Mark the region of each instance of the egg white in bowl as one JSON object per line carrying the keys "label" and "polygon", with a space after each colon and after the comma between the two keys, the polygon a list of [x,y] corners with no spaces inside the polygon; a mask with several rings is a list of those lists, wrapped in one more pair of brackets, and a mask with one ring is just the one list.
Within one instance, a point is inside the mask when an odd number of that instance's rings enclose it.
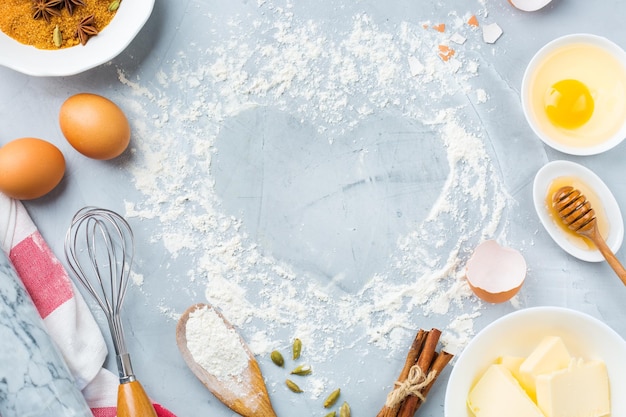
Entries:
{"label": "egg white in bowl", "polygon": [[557,38],[540,49],[531,60],[525,71],[522,83],[522,107],[527,120],[532,129],[543,142],[555,149],[565,153],[576,155],[593,155],[609,150],[621,142],[626,136],[626,52],[616,44],[603,37],[590,34],[573,34]]}
{"label": "egg white in bowl", "polygon": [[154,0],[130,0],[122,2],[115,16],[111,21],[98,35],[91,38],[86,45],[77,45],[72,47],[55,50],[40,49],[19,42],[0,31],[0,65],[4,66],[28,75],[37,76],[63,76],[74,75],[88,70],[111,60],[124,50],[136,36],[151,15],[154,5]]}
{"label": "egg white in bowl", "polygon": [[525,356],[546,336],[556,336],[561,338],[572,355],[587,360],[600,360],[605,362],[609,378],[610,392],[611,416],[626,416],[626,397],[620,394],[626,390],[626,375],[623,371],[626,366],[626,341],[616,332],[603,322],[589,315],[570,309],[559,307],[533,307],[511,313],[493,322],[479,332],[456,360],[446,389],[444,411],[444,417],[473,417],[466,403],[469,392],[487,368],[502,355]]}

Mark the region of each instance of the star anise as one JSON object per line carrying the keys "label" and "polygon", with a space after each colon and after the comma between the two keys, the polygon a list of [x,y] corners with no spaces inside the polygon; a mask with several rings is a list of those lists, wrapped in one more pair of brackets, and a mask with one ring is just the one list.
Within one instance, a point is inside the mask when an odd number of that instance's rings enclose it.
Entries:
{"label": "star anise", "polygon": [[74,7],[79,6],[84,6],[85,4],[84,0],[62,0],[63,7],[65,7],[70,15],[73,15]]}
{"label": "star anise", "polygon": [[75,35],[80,41],[82,45],[85,45],[91,36],[94,36],[98,34],[98,31],[95,26],[95,19],[94,15],[89,15],[81,20],[78,24]]}
{"label": "star anise", "polygon": [[39,19],[43,18],[46,22],[50,22],[50,18],[53,16],[60,16],[60,12],[57,7],[60,5],[62,0],[33,0],[32,8],[33,10],[33,19]]}

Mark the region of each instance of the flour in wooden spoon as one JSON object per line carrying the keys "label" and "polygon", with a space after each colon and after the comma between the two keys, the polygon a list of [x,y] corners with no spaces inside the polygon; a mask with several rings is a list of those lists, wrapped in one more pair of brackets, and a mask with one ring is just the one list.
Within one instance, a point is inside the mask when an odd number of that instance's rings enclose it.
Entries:
{"label": "flour in wooden spoon", "polygon": [[186,333],[187,347],[194,360],[210,374],[220,381],[227,381],[240,377],[247,368],[249,359],[246,351],[242,345],[240,337],[232,327],[227,326],[221,317],[211,308],[205,306],[196,309],[190,313],[186,326]]}

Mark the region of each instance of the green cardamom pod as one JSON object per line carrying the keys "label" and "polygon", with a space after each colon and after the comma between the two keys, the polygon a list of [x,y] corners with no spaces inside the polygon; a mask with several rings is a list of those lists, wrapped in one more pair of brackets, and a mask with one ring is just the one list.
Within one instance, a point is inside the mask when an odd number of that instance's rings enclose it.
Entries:
{"label": "green cardamom pod", "polygon": [[333,406],[336,402],[340,395],[341,391],[339,388],[329,394],[327,398],[325,399],[324,404],[324,408],[328,408]]}
{"label": "green cardamom pod", "polygon": [[336,411],[331,411],[333,412],[328,413],[325,417],[336,417]]}
{"label": "green cardamom pod", "polygon": [[53,31],[53,41],[55,45],[57,48],[61,47],[63,39],[62,36],[62,34],[60,30],[58,25],[56,25]]}
{"label": "green cardamom pod", "polygon": [[309,375],[313,372],[310,365],[299,365],[299,366],[292,370],[291,373],[296,375],[303,376]]}
{"label": "green cardamom pod", "polygon": [[114,0],[109,4],[108,9],[111,12],[117,11],[120,5],[120,0]]}
{"label": "green cardamom pod", "polygon": [[347,402],[344,402],[340,408],[339,415],[339,417],[350,417],[351,415],[351,411],[349,406]]}
{"label": "green cardamom pod", "polygon": [[296,360],[300,358],[302,347],[302,343],[300,339],[296,338],[293,343],[292,350],[293,356],[293,360]]}
{"label": "green cardamom pod", "polygon": [[302,393],[303,391],[297,384],[292,381],[288,379],[286,381],[287,388],[288,387],[292,392],[297,393]]}
{"label": "green cardamom pod", "polygon": [[270,356],[273,363],[278,366],[281,367],[284,365],[284,359],[281,353],[276,350],[275,350],[271,352]]}

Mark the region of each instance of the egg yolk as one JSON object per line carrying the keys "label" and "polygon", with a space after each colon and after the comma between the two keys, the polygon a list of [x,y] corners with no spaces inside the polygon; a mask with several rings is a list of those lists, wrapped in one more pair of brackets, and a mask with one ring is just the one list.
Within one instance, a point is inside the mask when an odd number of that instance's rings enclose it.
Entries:
{"label": "egg yolk", "polygon": [[578,80],[567,79],[559,81],[554,84],[546,91],[545,102],[545,110],[550,121],[558,127],[569,129],[575,129],[585,124],[592,116],[594,109],[594,101],[587,86]]}

